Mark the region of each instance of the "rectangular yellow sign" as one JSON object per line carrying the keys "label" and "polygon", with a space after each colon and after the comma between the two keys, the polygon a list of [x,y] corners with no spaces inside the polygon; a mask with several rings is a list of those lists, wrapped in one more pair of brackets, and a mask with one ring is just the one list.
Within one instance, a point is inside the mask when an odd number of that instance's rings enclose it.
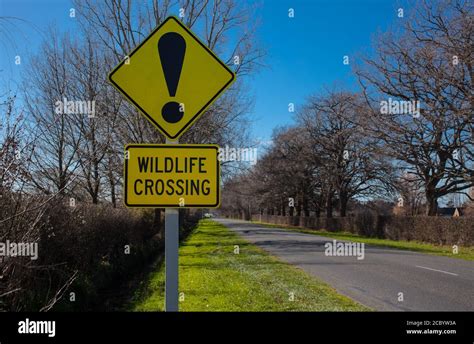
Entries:
{"label": "rectangular yellow sign", "polygon": [[158,144],[130,144],[125,147],[125,155],[124,202],[127,207],[181,207],[214,208],[219,206],[220,200],[220,165],[218,159],[218,145]]}

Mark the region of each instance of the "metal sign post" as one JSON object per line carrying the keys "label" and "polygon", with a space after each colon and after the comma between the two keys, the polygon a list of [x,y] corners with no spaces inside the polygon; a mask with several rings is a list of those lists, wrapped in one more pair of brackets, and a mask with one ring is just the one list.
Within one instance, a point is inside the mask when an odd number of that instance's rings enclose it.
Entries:
{"label": "metal sign post", "polygon": [[[165,208],[165,289],[165,311],[170,312],[177,312],[179,308],[178,304],[179,300],[179,258],[178,254],[179,248],[179,209],[173,208]],[[180,143],[177,141],[173,141],[166,139],[166,144],[175,144]]]}
{"label": "metal sign post", "polygon": [[167,208],[165,210],[165,272],[166,276],[165,285],[165,310],[168,312],[177,312],[178,310],[179,286],[178,263],[179,235],[179,209]]}
{"label": "metal sign post", "polygon": [[[151,122],[167,137],[166,144],[170,146],[155,144],[127,144],[125,148],[127,155],[134,151],[133,159],[125,159],[124,203],[128,207],[149,208],[147,207],[165,208],[165,311],[177,312],[179,308],[178,260],[179,238],[179,208],[214,208],[220,205],[220,168],[218,160],[218,145],[178,145],[178,139],[235,80],[235,73],[223,62],[181,22],[179,18],[171,16],[166,19],[154,30],[109,73],[109,81],[120,92]],[[161,165],[164,160],[167,167],[163,169]],[[185,198],[186,205],[180,201]],[[178,161],[184,162],[184,168]]]}

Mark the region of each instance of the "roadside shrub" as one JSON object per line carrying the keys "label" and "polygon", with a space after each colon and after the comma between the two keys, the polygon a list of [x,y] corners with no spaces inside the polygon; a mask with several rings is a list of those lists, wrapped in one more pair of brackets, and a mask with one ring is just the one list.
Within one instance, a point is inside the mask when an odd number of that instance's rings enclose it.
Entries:
{"label": "roadside shrub", "polygon": [[[0,303],[1,309],[10,311],[85,310],[104,309],[104,296],[110,288],[115,288],[141,270],[149,262],[162,252],[163,244],[161,232],[164,228],[155,224],[153,210],[131,210],[123,208],[115,209],[106,205],[79,204],[75,207],[71,207],[61,202],[47,202],[39,211],[31,211],[16,219],[15,226],[11,229],[12,223],[7,223],[1,228],[2,240],[38,242],[38,260],[32,260],[28,257],[15,257],[0,261],[0,267],[3,274]],[[182,225],[189,232],[197,220],[188,214],[183,218]],[[70,301],[71,292],[74,293],[75,301]]]}
{"label": "roadside shrub", "polygon": [[364,211],[356,214],[355,219],[356,234],[357,234],[370,237],[375,236],[375,216],[369,211]]}
{"label": "roadside shrub", "polygon": [[387,218],[386,224],[383,231],[383,237],[387,239],[394,240],[413,240],[413,233],[414,223],[414,217],[396,216],[391,216]]}
{"label": "roadside shrub", "polygon": [[124,209],[115,209],[105,206],[83,204],[74,208],[63,206],[52,207],[46,215],[45,221],[48,225],[42,233],[39,246],[41,260],[40,264],[49,266],[61,262],[66,262],[67,268],[73,272],[78,272],[76,279],[69,291],[75,292],[77,301],[73,303],[61,301],[61,306],[66,308],[81,309],[93,307],[99,303],[99,292],[108,286],[111,281],[117,283],[130,275],[130,269],[145,262],[150,247],[158,250],[158,242],[150,240],[155,233],[151,221],[139,213]]}
{"label": "roadside shrub", "polygon": [[408,216],[376,215],[371,212],[368,211],[359,213],[354,217],[349,216],[342,218],[338,217],[326,219],[327,218],[307,217],[287,217],[272,215],[253,215],[252,220],[283,225],[299,223],[301,227],[318,230],[337,231],[345,231],[369,237],[375,237],[393,240],[405,240],[409,241],[414,240],[440,245],[451,245],[474,246],[474,217],[448,217]]}

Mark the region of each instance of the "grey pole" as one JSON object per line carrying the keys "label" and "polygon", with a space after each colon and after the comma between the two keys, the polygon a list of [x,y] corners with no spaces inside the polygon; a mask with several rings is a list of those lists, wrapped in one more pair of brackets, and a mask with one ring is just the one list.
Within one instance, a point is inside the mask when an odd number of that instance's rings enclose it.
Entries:
{"label": "grey pole", "polygon": [[[178,273],[179,261],[178,257],[179,243],[179,210],[175,208],[166,208],[165,211],[165,310],[168,312],[178,312],[179,293],[178,291],[179,283]],[[179,142],[166,139],[166,144],[176,144]]]}

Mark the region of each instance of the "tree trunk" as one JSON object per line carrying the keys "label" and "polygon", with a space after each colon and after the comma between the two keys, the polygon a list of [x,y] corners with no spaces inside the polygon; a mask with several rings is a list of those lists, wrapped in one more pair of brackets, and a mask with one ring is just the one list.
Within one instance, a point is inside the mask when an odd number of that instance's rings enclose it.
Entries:
{"label": "tree trunk", "polygon": [[344,195],[340,195],[339,202],[339,206],[340,216],[342,217],[346,217],[347,209],[347,205],[348,201],[346,196]]}
{"label": "tree trunk", "polygon": [[332,199],[332,195],[333,194],[329,193],[328,194],[326,197],[326,218],[332,218],[333,216],[333,208]]}
{"label": "tree trunk", "polygon": [[303,199],[303,208],[305,217],[309,217],[310,215],[309,207],[308,202],[308,200],[305,196]]}
{"label": "tree trunk", "polygon": [[318,218],[320,218],[321,212],[321,207],[318,205],[315,209],[315,216]]}
{"label": "tree trunk", "polygon": [[438,208],[438,204],[437,199],[433,194],[427,193],[426,195],[427,203],[427,207],[426,214],[429,216],[436,216],[437,214]]}

